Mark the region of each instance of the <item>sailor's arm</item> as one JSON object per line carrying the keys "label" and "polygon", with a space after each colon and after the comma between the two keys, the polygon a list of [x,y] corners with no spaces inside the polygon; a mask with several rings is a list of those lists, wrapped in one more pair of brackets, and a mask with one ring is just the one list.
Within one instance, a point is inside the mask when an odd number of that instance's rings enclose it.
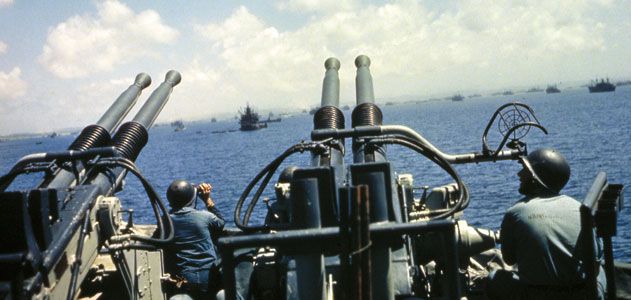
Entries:
{"label": "sailor's arm", "polygon": [[207,183],[203,183],[199,185],[200,195],[204,201],[207,209],[211,214],[209,225],[212,229],[216,229],[220,230],[224,228],[225,221],[223,216],[216,206],[210,195],[212,190],[212,186]]}

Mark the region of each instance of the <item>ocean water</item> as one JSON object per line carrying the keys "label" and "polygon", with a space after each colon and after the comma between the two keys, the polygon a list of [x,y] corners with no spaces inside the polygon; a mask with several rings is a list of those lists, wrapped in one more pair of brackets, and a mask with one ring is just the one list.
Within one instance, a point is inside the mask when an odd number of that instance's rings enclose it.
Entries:
{"label": "ocean water", "polygon": [[[616,93],[589,94],[586,89],[567,90],[557,94],[532,93],[503,96],[471,98],[461,102],[444,101],[387,105],[380,105],[384,116],[384,124],[405,125],[414,129],[444,152],[455,154],[481,150],[482,132],[495,109],[508,102],[517,101],[530,105],[541,122],[550,132],[546,135],[534,128],[525,139],[530,150],[545,147],[555,148],[565,155],[572,168],[571,178],[563,192],[579,200],[583,199],[598,171],[607,171],[609,182],[631,185],[631,86],[617,87]],[[234,205],[248,183],[263,167],[292,145],[309,138],[312,127],[312,115],[300,114],[269,124],[268,128],[253,132],[213,132],[238,128],[235,119],[213,123],[189,123],[185,131],[175,132],[169,125],[151,128],[149,142],[137,160],[137,164],[156,189],[162,194],[173,179],[182,178],[196,183],[209,182],[214,186],[213,198],[230,223],[233,219]],[[521,166],[512,160],[503,162],[459,165],[454,166],[470,189],[470,205],[465,212],[466,221],[475,226],[498,229],[504,212],[519,198],[517,173]],[[447,175],[420,155],[398,146],[388,146],[387,156],[398,174],[407,173],[413,174],[416,185],[443,185],[451,181]],[[37,138],[0,142],[0,172],[5,174],[20,157],[32,153],[66,149],[75,137],[62,136],[55,138]],[[137,222],[152,222],[153,218],[147,199],[138,180],[127,175],[125,190],[117,194],[126,208],[134,208]],[[631,262],[631,211],[623,210],[618,219],[618,234],[614,239],[615,258]],[[41,175],[22,176],[11,189],[23,189],[34,185],[41,179]],[[306,153],[291,156],[283,165],[308,166],[310,156]],[[260,222],[265,214],[265,206],[259,202],[252,221]],[[499,143],[497,131],[494,127],[488,138],[492,148]],[[624,197],[631,200],[630,187],[624,191]],[[345,111],[347,127],[350,123],[350,111]],[[178,101],[176,88],[170,101]],[[346,153],[347,162],[352,161],[351,153]],[[269,187],[264,196],[273,196]],[[346,148],[350,150],[350,141],[346,141]]]}

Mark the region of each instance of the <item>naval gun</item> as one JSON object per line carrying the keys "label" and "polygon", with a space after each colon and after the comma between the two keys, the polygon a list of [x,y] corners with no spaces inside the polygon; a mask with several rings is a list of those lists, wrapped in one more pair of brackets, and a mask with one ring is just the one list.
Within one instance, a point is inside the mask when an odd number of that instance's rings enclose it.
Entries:
{"label": "naval gun", "polygon": [[[529,153],[523,139],[532,128],[547,134],[547,130],[538,120],[529,106],[521,103],[511,103],[501,106],[491,117],[482,137],[482,149],[478,152],[455,154],[445,153],[416,131],[406,126],[383,124],[383,115],[375,100],[369,58],[363,55],[356,58],[356,105],[351,114],[351,128],[345,128],[345,116],[339,108],[339,60],[332,58],[326,59],[321,104],[314,115],[310,141],[303,141],[291,146],[256,174],[244,190],[235,207],[234,216],[235,224],[244,234],[219,238],[218,242],[223,262],[223,281],[226,299],[462,299],[484,297],[482,289],[472,281],[466,269],[472,256],[496,247],[500,240],[497,232],[469,226],[462,216],[469,203],[469,189],[453,165],[517,160]],[[388,146],[402,146],[419,154],[442,169],[454,181],[431,189],[425,187],[420,197],[412,175],[396,171],[388,158]],[[285,159],[291,155],[306,152],[311,155],[310,166],[290,166],[283,170],[274,186],[276,200],[265,199],[267,213],[263,224],[250,224],[250,220],[264,191]],[[487,135],[495,125],[503,136],[497,147],[491,147]],[[347,165],[344,159],[348,149],[353,162]],[[608,205],[608,216],[620,205]],[[344,144],[348,138],[351,143],[350,150]],[[592,195],[607,194],[599,190]],[[594,215],[586,213],[587,220]]]}
{"label": "naval gun", "polygon": [[[160,284],[162,273],[162,261],[160,247],[172,239],[173,226],[163,202],[134,163],[148,139],[148,131],[168,100],[174,86],[181,82],[181,74],[169,70],[164,81],[153,92],[131,121],[119,125],[134,105],[142,91],[151,84],[151,79],[146,73],[139,74],[132,85],[124,91],[95,124],[85,127],[68,149],[64,151],[31,154],[20,159],[8,173],[0,178],[0,275],[0,299],[74,299],[100,293],[115,298],[164,298]],[[122,188],[127,173],[136,175],[144,187],[155,215],[159,234],[155,236],[139,233],[133,225],[133,213],[128,211],[127,223],[122,220],[121,200],[115,196]],[[18,175],[43,171],[44,177],[35,188],[22,191],[11,191],[11,184]],[[112,282],[116,288],[105,289],[104,282]]]}

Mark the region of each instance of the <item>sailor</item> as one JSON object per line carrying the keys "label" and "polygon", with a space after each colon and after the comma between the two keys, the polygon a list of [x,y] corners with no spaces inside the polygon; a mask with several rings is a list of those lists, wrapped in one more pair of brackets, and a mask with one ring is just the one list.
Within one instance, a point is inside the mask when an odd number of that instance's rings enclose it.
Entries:
{"label": "sailor", "polygon": [[[178,293],[182,292],[194,299],[207,299],[218,290],[217,284],[220,278],[218,270],[219,258],[213,242],[217,238],[217,234],[223,229],[224,223],[223,217],[210,196],[213,187],[207,183],[200,184],[196,187],[184,180],[174,180],[168,188],[167,193],[167,198],[171,207],[170,215],[173,221],[174,229],[174,239],[172,244],[166,247],[165,251],[168,271],[185,280],[178,285],[181,289]],[[199,195],[206,205],[207,211],[194,209],[195,195]],[[191,299],[181,294],[171,298],[174,299]]]}
{"label": "sailor", "polygon": [[[578,259],[582,246],[588,243],[578,240],[581,229],[579,208],[581,204],[571,197],[559,194],[570,178],[570,168],[564,157],[558,152],[552,149],[540,149],[521,159],[522,169],[518,174],[520,181],[519,192],[525,196],[506,212],[501,227],[501,252],[506,263],[517,266],[517,272],[501,269],[491,272],[487,284],[487,294],[490,299],[583,299],[587,294],[583,262]],[[604,280],[602,270],[599,277],[599,293],[602,297],[604,289]],[[595,246],[593,240],[589,246]]]}

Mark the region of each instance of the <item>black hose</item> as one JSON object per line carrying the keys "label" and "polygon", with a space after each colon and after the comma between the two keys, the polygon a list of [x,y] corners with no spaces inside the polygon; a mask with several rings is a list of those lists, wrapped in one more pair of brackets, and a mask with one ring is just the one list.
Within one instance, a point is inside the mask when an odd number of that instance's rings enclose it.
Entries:
{"label": "black hose", "polygon": [[367,143],[382,144],[396,144],[404,146],[421,154],[436,164],[449,174],[457,183],[459,192],[459,199],[453,207],[447,211],[440,213],[441,212],[430,213],[430,219],[440,219],[452,215],[456,212],[461,211],[467,207],[469,203],[469,194],[468,189],[458,174],[448,161],[447,161],[423,144],[417,141],[401,136],[394,136],[389,138],[373,139]]}
{"label": "black hose", "polygon": [[[276,163],[273,167],[270,168],[262,182],[259,186],[250,203],[245,213],[243,223],[247,225],[249,222],[249,220],[254,209],[256,204],[257,204],[258,200],[265,189],[265,188],[273,176],[275,172],[280,165],[280,163]],[[256,201],[253,200],[256,199]]]}
{"label": "black hose", "polygon": [[173,224],[167,209],[159,195],[135,166],[131,161],[125,159],[121,159],[130,165],[130,170],[142,183],[153,206],[157,205],[164,215],[167,220],[168,226],[168,236],[164,237],[165,232],[164,228],[163,221],[157,209],[154,209],[154,213],[156,217],[156,220],[160,226],[161,239],[157,239],[141,235],[131,234],[132,239],[147,242],[153,244],[166,244],[172,241],[174,234]]}
{"label": "black hose", "polygon": [[[318,152],[326,150],[325,144],[332,142],[332,139],[326,139],[326,140],[315,142],[312,141],[299,143],[290,147],[261,170],[252,180],[248,185],[240,197],[235,207],[234,217],[235,225],[242,230],[248,232],[266,230],[271,228],[267,225],[261,226],[248,226],[249,219],[262,193],[271,179],[276,170],[287,157],[297,152],[302,152],[307,151],[314,152]],[[249,204],[242,222],[241,218],[241,211],[246,199],[249,195],[251,191],[265,174],[265,177],[263,181],[259,186],[255,194]]]}
{"label": "black hose", "polygon": [[[265,185],[273,175],[275,171],[285,158],[294,153],[299,151],[303,151],[304,144],[298,144],[290,147],[260,171],[252,180],[248,185],[240,197],[235,207],[234,220],[237,227],[245,231],[254,231],[266,229],[268,227],[262,226],[256,226],[248,227],[244,216],[244,222],[241,221],[241,209],[248,195],[261,178],[267,173],[266,180],[264,180]],[[258,201],[257,196],[250,201],[246,214],[250,214]],[[262,183],[256,194],[260,196],[260,192],[266,187]],[[248,221],[250,216],[246,216]]]}
{"label": "black hose", "polygon": [[[167,209],[159,195],[138,169],[132,161],[128,159],[119,157],[120,158],[108,158],[100,160],[95,163],[95,166],[120,166],[131,172],[133,174],[140,180],[152,205],[160,234],[160,238],[155,238],[143,235],[133,234],[120,236],[119,239],[126,238],[137,241],[148,243],[152,245],[164,245],[170,243],[174,236],[174,231],[172,219],[170,217]],[[161,210],[167,221],[167,226],[166,231],[160,212]],[[165,238],[165,232],[169,234]]]}

